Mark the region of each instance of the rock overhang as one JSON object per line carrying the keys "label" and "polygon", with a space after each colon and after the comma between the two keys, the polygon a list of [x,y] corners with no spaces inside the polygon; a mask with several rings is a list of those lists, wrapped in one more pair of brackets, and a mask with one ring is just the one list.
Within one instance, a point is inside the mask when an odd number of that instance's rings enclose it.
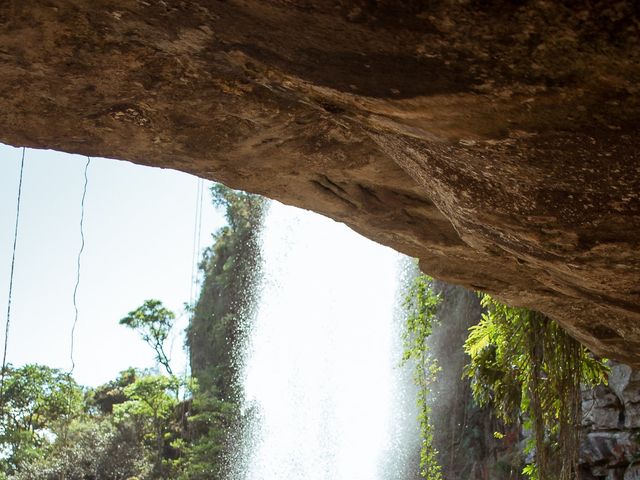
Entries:
{"label": "rock overhang", "polygon": [[442,279],[491,293],[508,302],[540,310],[554,318],[597,353],[640,366],[640,59],[638,7],[635,2],[484,2],[416,1],[408,2],[306,1],[257,2],[106,0],[88,3],[74,0],[31,2],[9,0],[0,5],[0,140],[6,143],[124,159],[143,164],[179,169],[326,214],[377,241],[420,259],[422,269]]}

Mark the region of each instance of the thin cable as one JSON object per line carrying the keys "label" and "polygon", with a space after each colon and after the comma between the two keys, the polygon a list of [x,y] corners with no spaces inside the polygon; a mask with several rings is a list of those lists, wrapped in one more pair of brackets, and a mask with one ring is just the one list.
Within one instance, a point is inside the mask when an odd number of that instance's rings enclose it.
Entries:
{"label": "thin cable", "polygon": [[[196,296],[200,296],[197,290],[199,285],[198,264],[201,245],[201,234],[203,202],[204,182],[201,178],[198,178],[197,185],[193,240],[192,252],[191,269],[190,290],[188,316],[190,324],[193,318],[196,300]],[[191,365],[187,360],[184,371],[184,380],[185,386],[188,375],[188,371]]]}
{"label": "thin cable", "polygon": [[197,182],[196,195],[196,199],[193,231],[192,244],[191,270],[190,273],[191,276],[190,281],[189,306],[192,307],[193,305],[194,289],[194,271],[197,233],[198,203],[200,185],[199,178]]}
{"label": "thin cable", "polygon": [[[202,218],[203,204],[204,180],[200,179],[200,188],[199,205],[198,212],[197,235],[196,254],[195,275],[196,291],[196,295],[199,296],[199,290],[198,292],[200,275],[199,274],[199,264],[201,245]],[[195,302],[195,296],[194,299]]]}
{"label": "thin cable", "polygon": [[[201,244],[201,236],[202,214],[203,199],[204,181],[199,177],[197,183],[193,239],[191,269],[190,293],[189,302],[189,322],[193,319],[195,304],[195,298],[198,294],[197,289],[198,283],[198,263]],[[190,375],[190,362],[187,360],[183,373],[183,384],[185,388],[184,392],[185,398],[187,393],[187,380]],[[183,423],[186,418],[186,411],[185,404],[183,401],[182,416]]]}
{"label": "thin cable", "polygon": [[84,183],[81,204],[80,231],[81,243],[77,258],[77,264],[76,281],[73,294],[74,319],[71,332],[70,352],[71,368],[69,375],[73,374],[75,367],[74,354],[75,332],[78,320],[79,312],[77,304],[77,294],[80,283],[81,263],[82,254],[85,246],[84,227],[85,200],[87,191],[88,179],[88,168],[92,159],[88,156],[84,171]]}
{"label": "thin cable", "polygon": [[197,279],[198,261],[198,257],[200,245],[199,232],[199,224],[201,224],[202,198],[203,183],[202,179],[198,179],[197,185],[196,200],[194,223],[191,268],[191,278],[189,302],[190,307],[193,307],[195,302],[195,296],[198,292],[195,292],[195,286]]}
{"label": "thin cable", "polygon": [[2,366],[2,370],[0,376],[0,399],[3,411],[5,406],[4,397],[4,386],[8,345],[10,325],[10,321],[12,297],[12,293],[17,245],[18,232],[20,212],[22,188],[25,156],[26,147],[23,146],[22,153],[18,189],[16,211],[12,257],[10,272],[10,277],[8,295],[7,315],[6,319],[4,344]]}

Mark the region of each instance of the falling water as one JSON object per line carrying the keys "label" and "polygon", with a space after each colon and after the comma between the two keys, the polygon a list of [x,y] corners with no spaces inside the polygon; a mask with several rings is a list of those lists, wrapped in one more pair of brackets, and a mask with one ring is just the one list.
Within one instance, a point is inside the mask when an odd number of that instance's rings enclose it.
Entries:
{"label": "falling water", "polygon": [[419,445],[410,376],[401,364],[401,344],[397,308],[400,256],[392,250],[365,239],[343,225],[316,214],[273,202],[266,216],[262,242],[262,253],[264,261],[261,300],[251,331],[244,362],[244,409],[255,412],[255,421],[246,431],[242,455],[231,477],[235,480],[395,480],[412,478],[416,467],[414,454]]}

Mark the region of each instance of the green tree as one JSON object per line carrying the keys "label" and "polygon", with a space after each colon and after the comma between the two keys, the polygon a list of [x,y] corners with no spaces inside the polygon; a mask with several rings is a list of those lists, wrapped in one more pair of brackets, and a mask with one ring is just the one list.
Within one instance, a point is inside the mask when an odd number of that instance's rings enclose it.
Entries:
{"label": "green tree", "polygon": [[8,366],[5,372],[5,386],[3,394],[0,422],[0,443],[2,450],[0,470],[6,474],[14,473],[24,463],[30,462],[44,454],[50,443],[48,438],[65,434],[64,425],[68,423],[73,416],[81,414],[83,409],[83,392],[70,375],[57,369],[35,364],[30,364],[19,368]]}
{"label": "green tree", "polygon": [[74,419],[68,427],[67,441],[63,442],[57,439],[51,447],[47,450],[47,454],[21,465],[20,469],[12,476],[12,480],[96,480],[100,479],[121,480],[136,478],[147,478],[151,471],[151,464],[147,461],[141,434],[134,422],[115,422],[111,415],[100,417],[86,417]]}
{"label": "green tree", "polygon": [[180,387],[179,381],[174,377],[168,377],[160,375],[147,375],[139,378],[133,383],[124,388],[124,392],[129,400],[114,406],[114,414],[121,420],[133,417],[139,420],[145,425],[145,429],[148,433],[146,436],[153,446],[154,456],[154,474],[163,479],[163,454],[166,446],[165,435],[170,429],[178,403],[175,393]]}
{"label": "green tree", "polygon": [[581,413],[581,385],[592,386],[606,382],[607,369],[603,362],[593,357],[587,350],[549,318],[540,313],[521,308],[509,307],[482,293],[480,302],[487,309],[479,324],[471,328],[464,349],[471,359],[465,373],[471,378],[473,397],[482,405],[491,404],[499,416],[507,423],[520,419],[533,434],[528,450],[535,451],[535,461],[523,470],[529,477],[542,480],[551,479],[569,480],[576,477]]}
{"label": "green tree", "polygon": [[216,184],[211,189],[213,204],[224,209],[228,224],[217,231],[213,239],[213,245],[206,249],[200,267],[204,274],[203,284],[197,304],[193,308],[193,315],[187,330],[187,343],[190,352],[191,368],[201,387],[201,392],[212,391],[221,398],[233,400],[237,375],[233,353],[244,342],[244,329],[254,307],[256,291],[255,282],[260,263],[258,240],[263,215],[264,197],[230,189],[221,184]]}
{"label": "green tree", "polygon": [[211,391],[197,392],[193,397],[188,420],[188,445],[185,451],[186,459],[181,478],[192,480],[208,480],[223,477],[227,460],[225,456],[229,432],[237,428],[238,406],[232,402],[221,400]]}
{"label": "green tree", "polygon": [[220,184],[211,187],[212,199],[215,206],[224,209],[228,224],[217,231],[213,238],[213,244],[206,249],[200,267],[204,275],[202,287],[198,301],[192,308],[192,316],[187,332],[187,344],[189,349],[192,374],[198,380],[199,388],[193,396],[188,423],[188,446],[186,450],[186,463],[182,478],[193,480],[224,478],[226,459],[235,439],[230,433],[241,429],[242,420],[239,415],[237,382],[238,376],[237,364],[234,354],[245,342],[246,328],[252,316],[257,293],[256,280],[260,267],[260,253],[258,241],[264,211],[264,198],[244,192],[232,190]]}
{"label": "green tree", "polygon": [[150,299],[145,301],[143,305],[132,311],[126,316],[120,320],[120,324],[137,331],[145,342],[153,348],[156,354],[156,360],[163,365],[170,376],[173,374],[170,364],[170,360],[164,349],[164,344],[170,333],[175,319],[175,314],[171,311],[165,308],[159,300]]}
{"label": "green tree", "polygon": [[119,373],[117,378],[102,385],[88,391],[86,401],[88,409],[98,409],[96,413],[109,414],[113,413],[113,409],[114,405],[123,403],[129,399],[123,390],[128,386],[135,382],[140,375],[136,369],[131,367]]}

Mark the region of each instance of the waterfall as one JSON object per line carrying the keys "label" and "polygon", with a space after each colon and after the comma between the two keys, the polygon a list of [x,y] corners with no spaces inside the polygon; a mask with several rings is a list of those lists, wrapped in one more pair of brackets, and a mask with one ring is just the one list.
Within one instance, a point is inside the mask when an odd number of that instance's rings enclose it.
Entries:
{"label": "waterfall", "polygon": [[399,254],[362,237],[343,225],[313,213],[272,202],[266,215],[262,239],[263,276],[260,303],[250,331],[243,362],[244,411],[253,411],[255,420],[246,430],[241,451],[231,478],[239,480],[395,480],[412,478],[417,467],[414,455],[419,446],[411,373],[400,366],[402,347],[397,301],[401,263]]}

